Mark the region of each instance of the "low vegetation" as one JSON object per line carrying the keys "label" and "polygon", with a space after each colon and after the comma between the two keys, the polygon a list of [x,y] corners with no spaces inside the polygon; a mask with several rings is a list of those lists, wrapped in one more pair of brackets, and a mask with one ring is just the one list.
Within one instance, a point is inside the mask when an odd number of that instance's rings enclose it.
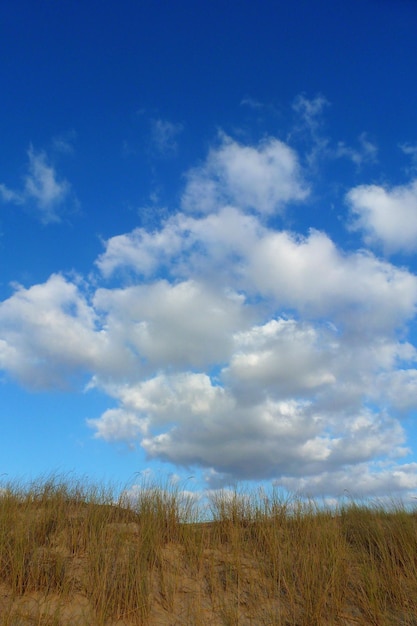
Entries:
{"label": "low vegetation", "polygon": [[133,498],[122,495],[116,499],[113,490],[90,485],[80,480],[62,480],[55,477],[24,486],[5,484],[0,493],[0,626],[128,626],[141,624],[179,626],[239,625],[296,626],[417,625],[417,515],[400,505],[372,506],[349,502],[334,510],[300,499],[283,499],[276,494],[225,492],[212,497],[208,510],[175,488],[146,485]]}

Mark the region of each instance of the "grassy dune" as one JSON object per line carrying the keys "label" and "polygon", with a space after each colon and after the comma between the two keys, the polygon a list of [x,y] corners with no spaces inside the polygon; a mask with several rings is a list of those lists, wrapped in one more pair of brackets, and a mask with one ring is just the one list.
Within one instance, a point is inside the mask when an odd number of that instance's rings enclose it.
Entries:
{"label": "grassy dune", "polygon": [[0,495],[0,626],[115,626],[144,624],[177,626],[240,625],[292,626],[417,625],[417,516],[401,507],[362,506],[352,502],[334,512],[300,500],[283,501],[278,497],[261,498],[257,493],[216,496],[210,503],[211,521],[202,521],[202,512],[195,503],[173,488],[147,485],[133,502],[122,496],[117,502],[111,489],[88,485],[81,481],[69,481],[52,478],[21,487],[16,484],[4,485]]}

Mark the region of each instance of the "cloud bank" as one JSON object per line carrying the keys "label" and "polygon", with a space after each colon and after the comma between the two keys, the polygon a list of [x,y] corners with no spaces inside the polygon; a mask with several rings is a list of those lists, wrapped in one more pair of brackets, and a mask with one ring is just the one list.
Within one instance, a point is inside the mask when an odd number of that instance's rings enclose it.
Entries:
{"label": "cloud bank", "polygon": [[[55,274],[43,284],[20,288],[0,305],[0,366],[23,384],[40,390],[78,383],[88,377],[90,386],[104,390],[119,405],[88,421],[98,439],[142,446],[150,458],[167,461],[184,468],[202,467],[210,488],[238,480],[269,480],[316,495],[338,496],[354,488],[360,496],[411,492],[417,489],[415,465],[401,461],[409,452],[402,420],[417,408],[417,353],[407,331],[417,312],[417,277],[404,267],[399,267],[364,249],[344,251],[326,233],[312,229],[304,235],[272,226],[267,218],[283,214],[289,203],[307,202],[309,187],[303,176],[296,151],[271,136],[258,145],[242,145],[225,136],[203,164],[187,173],[181,208],[155,230],[140,228],[109,239],[96,262],[97,275],[92,283]],[[357,227],[368,233],[391,233],[391,242],[408,248],[398,232],[384,231],[385,204],[395,203],[411,222],[414,185],[389,192],[363,186],[351,190],[346,198],[358,218]]]}

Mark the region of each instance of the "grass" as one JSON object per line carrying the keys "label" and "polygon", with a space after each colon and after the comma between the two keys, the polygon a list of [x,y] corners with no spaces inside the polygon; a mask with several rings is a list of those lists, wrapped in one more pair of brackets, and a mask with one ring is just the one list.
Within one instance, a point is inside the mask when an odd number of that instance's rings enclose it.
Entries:
{"label": "grass", "polygon": [[112,489],[90,485],[81,480],[69,480],[52,477],[24,486],[10,482],[0,491],[0,626],[127,626],[134,625],[327,626],[386,625],[417,626],[417,515],[397,503],[389,507],[360,505],[352,501],[335,510],[320,507],[313,501],[283,500],[277,493],[265,498],[260,492],[217,494],[211,498],[209,519],[193,500],[185,497],[176,488],[145,485],[133,500],[121,495],[117,500]]}

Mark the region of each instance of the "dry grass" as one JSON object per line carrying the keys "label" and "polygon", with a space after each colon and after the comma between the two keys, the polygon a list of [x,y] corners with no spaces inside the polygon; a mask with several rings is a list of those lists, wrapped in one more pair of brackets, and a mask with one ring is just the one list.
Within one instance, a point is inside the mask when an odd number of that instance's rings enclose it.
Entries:
{"label": "dry grass", "polygon": [[314,502],[284,501],[276,494],[261,498],[259,493],[215,496],[211,502],[211,521],[200,522],[202,512],[175,489],[147,485],[133,502],[123,498],[116,502],[112,490],[52,477],[24,487],[14,484],[5,485],[0,496],[0,626],[125,626],[142,624],[175,626],[260,625],[270,626],[385,625],[417,626],[417,516],[398,505],[387,508],[363,506],[351,503],[335,511],[320,508]]}

